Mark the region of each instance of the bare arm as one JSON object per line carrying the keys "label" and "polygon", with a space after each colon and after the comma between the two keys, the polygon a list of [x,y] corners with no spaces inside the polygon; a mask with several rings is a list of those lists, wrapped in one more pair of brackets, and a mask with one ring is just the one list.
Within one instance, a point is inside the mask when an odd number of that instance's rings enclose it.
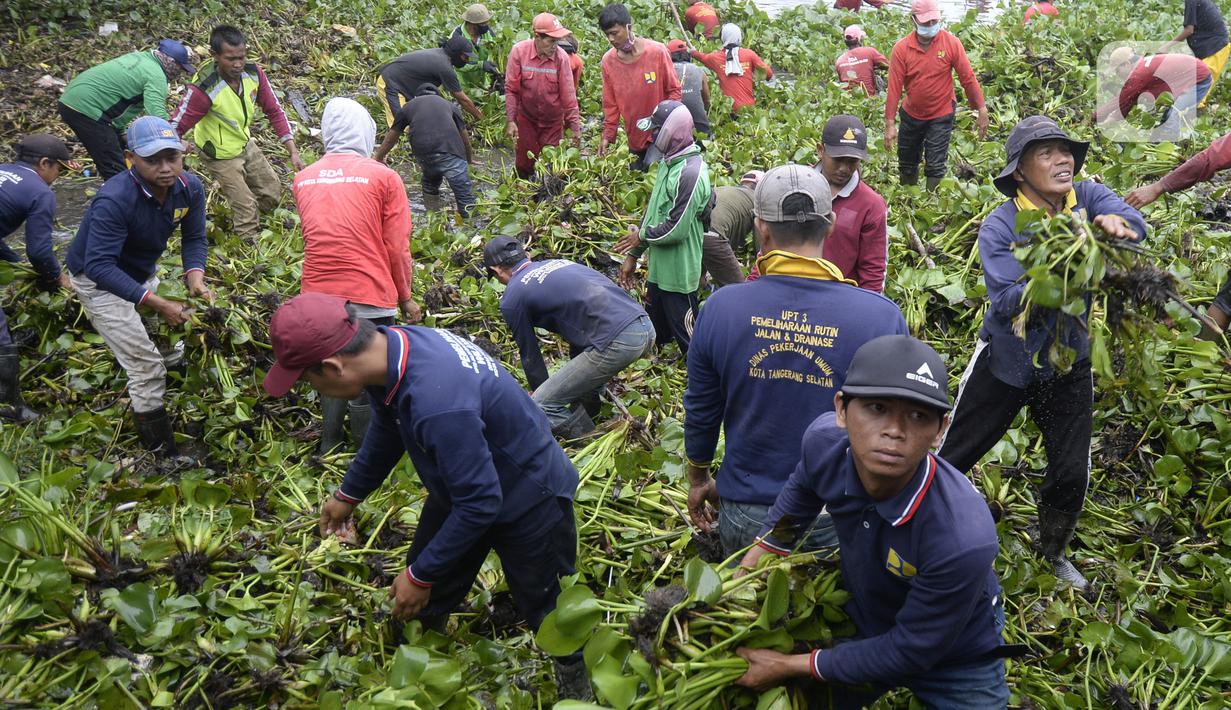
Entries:
{"label": "bare arm", "polygon": [[388,154],[396,144],[399,138],[400,132],[394,128],[390,128],[386,133],[383,142],[376,150],[373,157],[377,161],[383,163]]}
{"label": "bare arm", "polygon": [[457,100],[464,110],[477,120],[482,119],[482,113],[470,98],[464,91],[459,90],[452,93],[453,97]]}

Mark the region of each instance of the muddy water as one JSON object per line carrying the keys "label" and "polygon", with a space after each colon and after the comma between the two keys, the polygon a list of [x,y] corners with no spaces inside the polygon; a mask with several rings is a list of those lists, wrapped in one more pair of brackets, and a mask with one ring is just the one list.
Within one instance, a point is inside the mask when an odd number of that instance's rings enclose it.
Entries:
{"label": "muddy water", "polygon": [[[962,19],[970,9],[976,10],[979,21],[988,23],[1004,11],[995,0],[939,0],[939,6],[946,21],[955,22]],[[773,16],[786,9],[802,5],[811,5],[813,2],[802,0],[753,0],[758,7]],[[890,12],[905,12],[909,2],[905,0],[893,0],[894,4],[885,6],[881,11]],[[865,3],[861,14],[867,16],[878,11]],[[829,5],[832,3],[822,0],[822,5]]]}

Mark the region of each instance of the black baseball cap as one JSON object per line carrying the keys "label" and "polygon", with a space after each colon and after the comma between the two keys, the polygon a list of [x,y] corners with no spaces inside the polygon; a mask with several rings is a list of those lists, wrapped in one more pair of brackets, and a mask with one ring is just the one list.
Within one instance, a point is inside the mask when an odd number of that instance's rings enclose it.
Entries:
{"label": "black baseball cap", "polygon": [[855,353],[848,368],[846,378],[840,390],[844,395],[854,397],[879,397],[911,400],[945,412],[953,409],[947,393],[947,374],[944,361],[934,349],[922,341],[908,335],[888,335],[875,338],[862,345]]}
{"label": "black baseball cap", "polygon": [[867,139],[866,128],[860,119],[852,115],[843,114],[835,116],[828,120],[823,129],[822,142],[827,156],[836,158],[847,157],[867,160]]}
{"label": "black baseball cap", "polygon": [[1001,193],[1011,198],[1017,195],[1017,184],[1012,174],[1018,169],[1020,159],[1031,144],[1042,141],[1057,139],[1065,141],[1068,145],[1074,159],[1073,177],[1074,181],[1082,168],[1088,151],[1089,143],[1071,138],[1053,119],[1042,115],[1034,115],[1021,120],[1012,130],[1005,145],[1006,157],[1006,166],[992,182]]}
{"label": "black baseball cap", "polygon": [[498,236],[488,241],[483,250],[483,265],[487,268],[498,266],[510,266],[515,265],[528,258],[521,242],[516,238],[508,236]]}
{"label": "black baseball cap", "polygon": [[444,43],[443,47],[447,54],[452,57],[460,57],[464,55],[472,58],[476,52],[473,44],[469,38],[460,33],[455,33]]}
{"label": "black baseball cap", "polygon": [[49,134],[31,134],[21,139],[18,143],[16,148],[18,160],[36,162],[44,158],[67,163],[73,159],[66,145],[60,138]]}

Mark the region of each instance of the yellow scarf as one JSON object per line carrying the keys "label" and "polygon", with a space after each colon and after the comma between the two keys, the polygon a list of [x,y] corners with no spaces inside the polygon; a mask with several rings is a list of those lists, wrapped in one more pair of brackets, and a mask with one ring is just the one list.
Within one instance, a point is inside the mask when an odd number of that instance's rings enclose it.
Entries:
{"label": "yellow scarf", "polygon": [[[1044,209],[1034,204],[1019,188],[1015,199],[1015,203],[1019,211],[1036,210]],[[1070,213],[1077,203],[1076,193],[1074,189],[1070,189],[1065,198],[1062,213]]]}
{"label": "yellow scarf", "polygon": [[857,286],[857,282],[846,278],[836,265],[822,258],[807,257],[781,250],[774,250],[760,256],[756,262],[758,269],[762,275],[782,275],[830,281],[837,281]]}

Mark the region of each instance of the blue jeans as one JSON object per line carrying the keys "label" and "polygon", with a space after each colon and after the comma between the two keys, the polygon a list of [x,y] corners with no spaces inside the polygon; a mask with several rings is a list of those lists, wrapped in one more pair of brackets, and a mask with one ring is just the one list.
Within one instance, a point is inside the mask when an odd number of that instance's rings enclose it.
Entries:
{"label": "blue jeans", "polygon": [[532,399],[543,409],[552,427],[562,424],[570,417],[572,404],[601,391],[608,381],[629,365],[648,353],[655,341],[655,331],[647,316],[641,316],[630,324],[603,350],[589,348],[560,366],[557,371],[536,389]]}
{"label": "blue jeans", "polygon": [[[770,506],[737,502],[723,498],[720,502],[718,529],[724,555],[729,557],[738,551],[752,545],[761,529],[770,510]],[[802,543],[797,548],[802,551],[814,551],[834,548],[839,542],[829,514],[822,512],[804,533]]]}
{"label": "blue jeans", "polygon": [[438,152],[417,156],[422,173],[421,183],[424,194],[437,195],[442,179],[446,179],[455,197],[459,214],[464,218],[468,217],[475,202],[467,160],[451,153]]}
{"label": "blue jeans", "polygon": [[[906,687],[927,708],[937,710],[1002,710],[1007,707],[1009,692],[1005,678],[1005,663],[1002,657],[970,662],[958,665],[939,666],[917,675],[903,677],[893,686],[846,686],[839,684],[815,684],[817,690],[809,700],[809,708],[828,708],[835,710],[858,709],[872,704],[879,697],[894,687]],[[1002,598],[998,597],[993,604],[993,621],[999,634],[1006,624]]]}
{"label": "blue jeans", "polygon": [[1176,96],[1173,104],[1167,110],[1156,131],[1163,132],[1157,137],[1161,140],[1173,136],[1177,138],[1185,136],[1191,131],[1191,124],[1196,120],[1196,108],[1209,92],[1213,83],[1213,76],[1197,83],[1192,89]]}

